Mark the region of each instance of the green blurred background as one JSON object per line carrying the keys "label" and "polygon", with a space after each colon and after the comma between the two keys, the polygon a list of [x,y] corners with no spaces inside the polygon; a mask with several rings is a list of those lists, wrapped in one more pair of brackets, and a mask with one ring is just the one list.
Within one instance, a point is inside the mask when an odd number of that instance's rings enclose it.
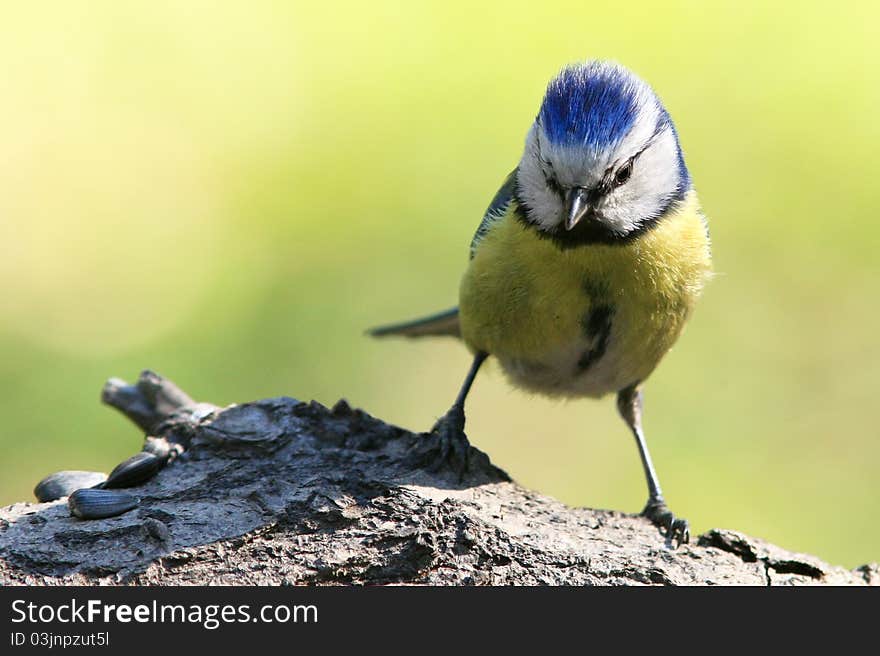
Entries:
{"label": "green blurred background", "polygon": [[[469,356],[454,342],[374,342],[363,337],[364,327],[453,306],[473,230],[497,187],[516,162],[547,82],[564,63],[595,57],[617,59],[653,83],[674,117],[712,230],[717,273],[683,338],[649,381],[646,427],[668,500],[699,532],[717,526],[739,529],[847,566],[880,559],[880,440],[873,415],[880,358],[878,211],[880,84],[877,3],[560,3],[534,2],[470,3],[61,2],[8,4],[0,33],[0,504],[31,498],[32,486],[44,474],[63,468],[107,469],[139,448],[141,436],[119,416],[98,406],[99,389],[109,375],[132,379],[145,366],[164,373],[197,398],[223,404],[285,394],[331,404],[340,396],[389,421],[421,431],[447,409],[467,369]],[[639,511],[646,497],[637,452],[611,401],[552,402],[514,391],[492,366],[476,385],[469,407],[470,439],[522,483],[572,504]]]}

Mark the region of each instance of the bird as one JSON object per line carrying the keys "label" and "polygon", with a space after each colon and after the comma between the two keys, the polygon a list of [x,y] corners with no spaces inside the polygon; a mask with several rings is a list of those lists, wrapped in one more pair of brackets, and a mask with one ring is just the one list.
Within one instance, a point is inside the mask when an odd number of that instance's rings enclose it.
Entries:
{"label": "bird", "polygon": [[708,225],[686,164],[677,129],[655,90],[632,71],[613,61],[593,60],[565,66],[548,84],[537,114],[526,135],[522,157],[492,199],[472,239],[468,263],[460,282],[458,306],[420,319],[370,329],[372,336],[452,336],[461,339],[474,358],[454,403],[431,430],[434,457],[465,470],[471,448],[465,432],[465,401],[479,369],[489,356],[495,358],[513,386],[550,397],[595,399],[614,393],[618,410],[636,441],[648,489],[648,499],[641,513],[672,543],[688,543],[690,523],[669,510],[649,452],[642,421],[645,382],[680,335],[713,271]]}

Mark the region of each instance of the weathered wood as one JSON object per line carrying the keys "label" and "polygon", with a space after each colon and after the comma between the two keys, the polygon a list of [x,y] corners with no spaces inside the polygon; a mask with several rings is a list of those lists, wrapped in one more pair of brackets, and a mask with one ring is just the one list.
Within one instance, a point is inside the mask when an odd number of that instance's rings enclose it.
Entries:
{"label": "weathered wood", "polygon": [[648,520],[617,512],[571,508],[513,483],[480,452],[472,450],[471,467],[463,481],[452,471],[427,472],[413,464],[412,454],[423,454],[431,435],[414,434],[382,422],[340,400],[333,409],[288,398],[269,399],[222,409],[194,401],[161,376],[146,371],[133,387],[111,379],[102,397],[151,435],[188,449],[153,480],[131,491],[140,497],[140,507],[117,518],[87,521],[71,518],[64,500],[48,503],[21,503],[0,509],[0,584],[303,584],[328,583],[525,584],[748,584],[880,584],[880,568],[875,564],[849,571],[733,531],[712,530],[692,543],[672,550]]}

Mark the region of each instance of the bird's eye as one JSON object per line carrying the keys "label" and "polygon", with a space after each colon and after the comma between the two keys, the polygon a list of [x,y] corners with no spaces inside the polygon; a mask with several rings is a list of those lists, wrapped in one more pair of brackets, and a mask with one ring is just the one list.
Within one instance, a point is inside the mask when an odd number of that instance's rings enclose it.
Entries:
{"label": "bird's eye", "polygon": [[545,173],[545,178],[547,186],[553,193],[561,197],[564,196],[564,192],[562,188],[557,181],[552,175],[546,175]]}
{"label": "bird's eye", "polygon": [[633,166],[633,162],[631,159],[618,169],[614,176],[614,182],[615,186],[620,186],[626,183],[631,177]]}

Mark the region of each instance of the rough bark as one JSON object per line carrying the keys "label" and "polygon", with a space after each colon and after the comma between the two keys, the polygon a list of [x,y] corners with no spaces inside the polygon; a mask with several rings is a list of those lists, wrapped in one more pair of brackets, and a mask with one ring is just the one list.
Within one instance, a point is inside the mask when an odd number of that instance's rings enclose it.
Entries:
{"label": "rough bark", "polygon": [[0,509],[0,584],[383,584],[744,584],[751,585],[880,584],[880,569],[876,563],[850,571],[733,531],[716,529],[698,537],[693,544],[672,548],[646,519],[617,512],[572,508],[515,484],[477,449],[471,449],[469,469],[463,479],[446,467],[432,472],[423,465],[431,458],[432,437],[391,426],[341,401],[332,409],[283,397],[222,408],[195,402],[166,379],[145,371],[135,386],[113,379],[104,388],[103,400],[123,412],[146,433],[186,447],[186,451],[154,479],[132,491],[140,497],[139,507],[117,518],[83,521],[71,517],[64,499],[45,504],[21,503]]}

